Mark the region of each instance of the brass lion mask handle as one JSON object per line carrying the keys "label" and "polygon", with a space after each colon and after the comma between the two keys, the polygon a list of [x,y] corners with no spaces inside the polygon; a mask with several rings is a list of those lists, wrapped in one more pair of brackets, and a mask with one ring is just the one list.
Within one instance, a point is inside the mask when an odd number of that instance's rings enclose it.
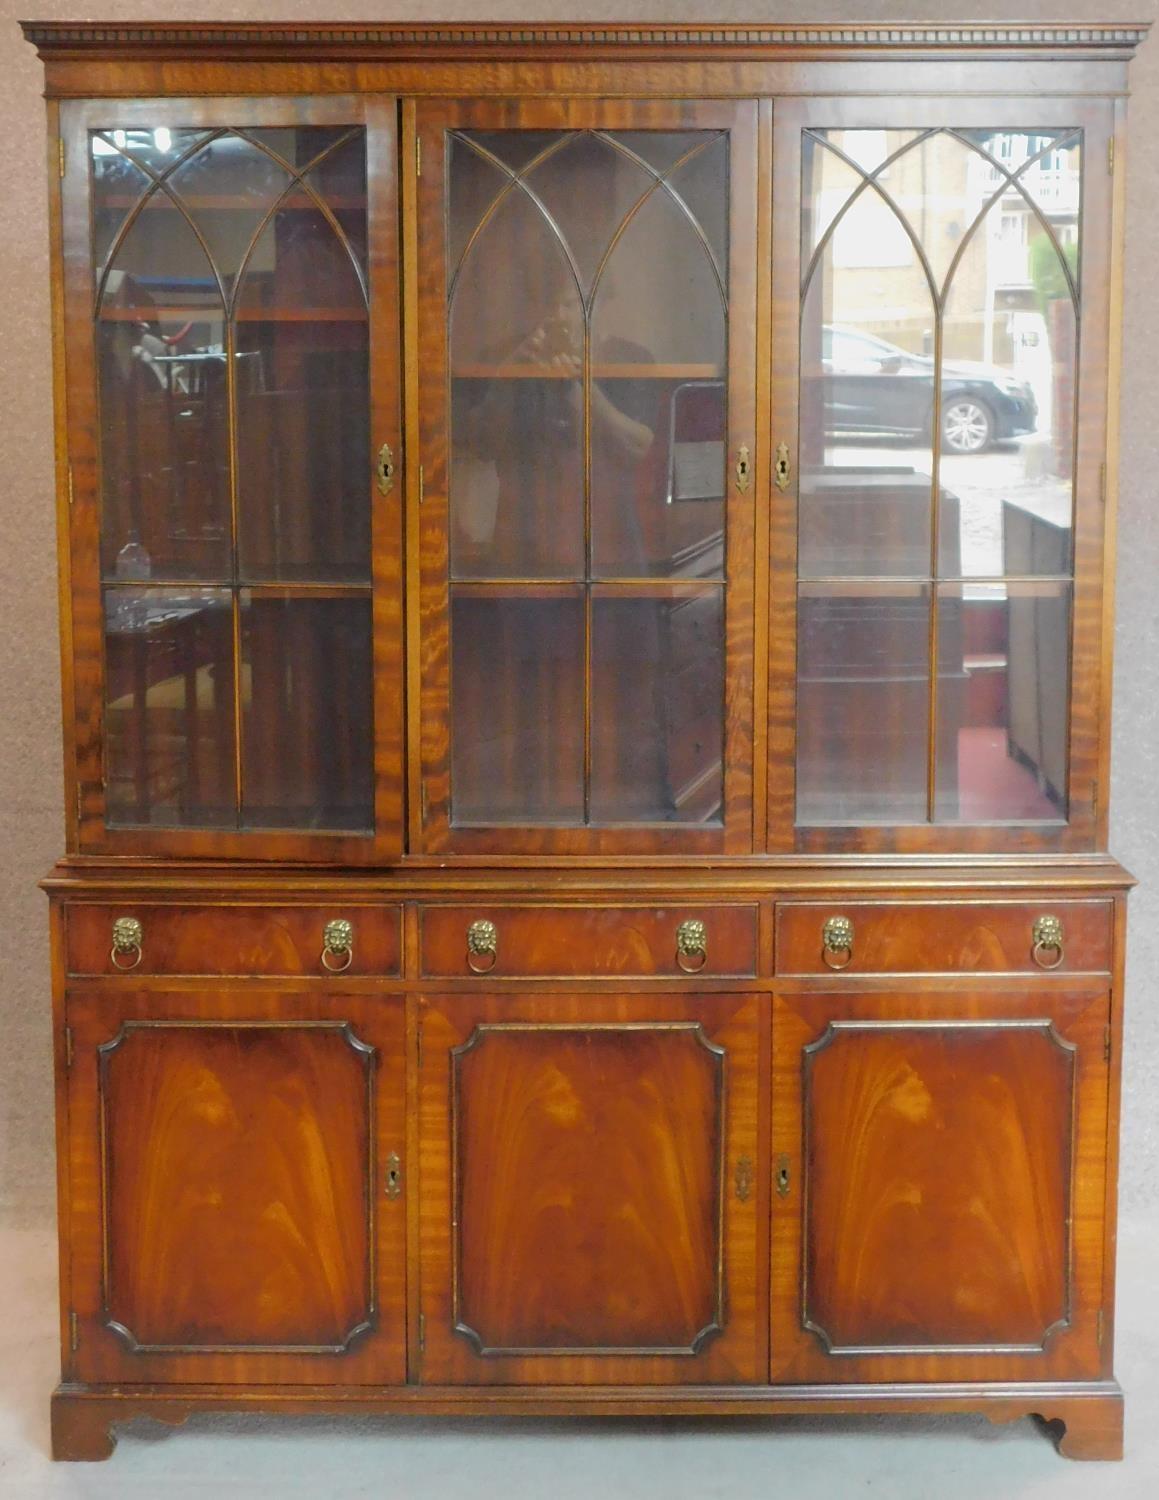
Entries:
{"label": "brass lion mask handle", "polygon": [[1034,919],[1032,926],[1032,956],[1035,963],[1041,968],[1050,970],[1058,968],[1064,960],[1063,935],[1063,926],[1060,918],[1054,915],[1044,914]]}
{"label": "brass lion mask handle", "polygon": [[134,969],[140,964],[142,957],[143,929],[142,924],[138,918],[124,916],[115,919],[112,926],[112,945],[110,955],[111,963],[118,969],[126,971]]}
{"label": "brass lion mask handle", "polygon": [[696,973],[703,969],[707,961],[707,934],[705,922],[698,919],[688,919],[679,924],[676,936],[676,959],[678,967],[686,973]]}
{"label": "brass lion mask handle", "polygon": [[852,920],[845,916],[833,916],[826,919],[822,929],[822,957],[827,966],[835,970],[845,969],[852,960],[854,936],[854,926]]}
{"label": "brass lion mask handle", "polygon": [[322,966],[331,973],[341,973],[349,968],[353,959],[353,927],[351,921],[344,919],[335,919],[326,924],[323,931],[323,944],[321,956]]}
{"label": "brass lion mask handle", "polygon": [[481,974],[490,972],[497,965],[498,935],[496,924],[488,920],[480,918],[469,925],[467,931],[467,965],[473,972]]}

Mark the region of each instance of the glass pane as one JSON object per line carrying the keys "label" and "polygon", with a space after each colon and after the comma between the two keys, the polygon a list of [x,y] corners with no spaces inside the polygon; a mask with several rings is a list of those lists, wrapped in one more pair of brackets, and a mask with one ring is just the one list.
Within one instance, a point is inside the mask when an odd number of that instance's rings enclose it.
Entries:
{"label": "glass pane", "polygon": [[[450,502],[452,571],[455,577],[577,577],[583,574],[584,542],[583,364],[584,313],[576,278],[561,242],[539,208],[521,188],[510,191],[472,243],[450,288],[451,442]],[[456,217],[458,155],[451,154],[451,217]],[[473,194],[478,184],[473,170],[466,186]]]}
{"label": "glass pane", "polygon": [[[683,212],[658,185],[635,213],[610,253],[596,292],[592,314],[593,376],[590,430],[593,570],[597,577],[716,575],[722,573],[727,423],[725,373],[727,354],[727,308],[708,247]],[[721,176],[716,189],[727,205],[728,176]]]}
{"label": "glass pane", "polygon": [[943,585],[939,589],[939,660],[936,816],[941,821],[973,822],[1061,820],[1066,816],[1071,588],[1069,582]]}
{"label": "glass pane", "polygon": [[1050,218],[1054,239],[1045,224],[1013,188],[994,203],[972,235],[952,276],[944,313],[942,392],[942,501],[953,508],[942,515],[940,573],[946,577],[1069,572],[1071,565],[1074,423],[1077,363],[1077,323],[1068,272],[1077,277],[1078,147],[1052,154],[1072,173],[1073,197],[1062,196],[1071,206]]}
{"label": "glass pane", "polygon": [[[867,176],[874,175],[888,191],[892,183],[892,165],[883,167],[884,163],[920,137],[916,130],[846,129],[809,131],[803,135],[803,182],[810,189],[803,194],[802,265],[807,268],[815,249],[856,190],[863,187]],[[872,189],[864,189],[861,196],[875,196]]]}
{"label": "glass pane", "polygon": [[[296,194],[276,212],[259,237],[238,290],[236,371],[240,570],[244,580],[369,581],[370,572],[371,497],[369,411],[369,339],[366,300],[347,244],[306,194]],[[365,240],[365,201],[350,196],[342,213],[356,240]],[[344,152],[365,159],[361,134],[325,158],[322,167]],[[359,176],[352,168],[344,174],[355,184]]]}
{"label": "glass pane", "polygon": [[106,698],[105,711],[106,817],[109,825],[214,826],[233,825],[236,815],[231,603],[227,590],[143,588],[130,585],[104,589]]}
{"label": "glass pane", "polygon": [[242,657],[242,823],[249,827],[357,830],[373,827],[371,616],[370,596],[338,597],[269,596],[243,591],[241,597]]}
{"label": "glass pane", "polygon": [[927,816],[927,762],[929,706],[929,587],[925,585],[844,584],[802,586],[798,594],[797,821],[803,824],[925,823]]}
{"label": "glass pane", "polygon": [[265,217],[293,180],[289,172],[253,143],[229,132],[217,136],[175,169],[169,181],[174,192],[178,194],[205,239],[213,262],[227,287],[231,286]]}
{"label": "glass pane", "polygon": [[549,595],[485,595],[452,588],[451,621],[452,817],[456,824],[489,823],[582,822],[584,814],[584,608],[580,592]]}
{"label": "glass pane", "polygon": [[[847,575],[930,576],[933,362],[936,310],[929,282],[917,252],[896,213],[870,188],[853,202],[824,246],[805,293],[801,322],[800,495],[799,566],[803,578]],[[804,195],[815,217],[822,214],[833,155],[806,141]],[[847,168],[839,162],[843,188],[848,185]]]}
{"label": "glass pane", "polygon": [[615,598],[597,593],[592,602],[592,767],[591,814],[593,822],[700,822],[721,820],[723,793],[723,589],[714,588],[670,598]]}
{"label": "glass pane", "polygon": [[106,578],[187,578],[218,582],[230,574],[229,429],[223,308],[217,281],[193,230],[180,211],[142,212],[119,245],[104,284],[96,325],[100,426],[102,572]]}

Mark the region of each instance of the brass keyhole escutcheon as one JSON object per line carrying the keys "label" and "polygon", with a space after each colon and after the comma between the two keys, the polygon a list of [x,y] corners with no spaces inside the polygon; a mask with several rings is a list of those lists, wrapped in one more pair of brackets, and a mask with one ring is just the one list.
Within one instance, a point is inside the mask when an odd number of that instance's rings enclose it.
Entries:
{"label": "brass keyhole escutcheon", "polygon": [[778,1195],[783,1198],[789,1194],[790,1188],[790,1160],[788,1155],[782,1154],[778,1159],[776,1178],[776,1188]]}
{"label": "brass keyhole escutcheon", "polygon": [[400,1196],[402,1189],[402,1179],[401,1164],[399,1156],[396,1152],[392,1152],[387,1158],[386,1165],[385,1188],[385,1194],[388,1199],[396,1199]]}
{"label": "brass keyhole escutcheon", "polygon": [[742,445],[739,449],[735,469],[737,491],[743,495],[749,490],[751,482],[751,464],[750,451],[747,445]]}
{"label": "brass keyhole escutcheon", "polygon": [[790,452],[787,444],[782,442],[777,446],[774,473],[774,478],[777,489],[783,491],[789,486],[791,471]]}
{"label": "brass keyhole escutcheon", "polygon": [[386,497],[391,491],[393,486],[394,468],[393,452],[390,444],[384,443],[380,448],[378,452],[376,467],[377,486],[379,493]]}

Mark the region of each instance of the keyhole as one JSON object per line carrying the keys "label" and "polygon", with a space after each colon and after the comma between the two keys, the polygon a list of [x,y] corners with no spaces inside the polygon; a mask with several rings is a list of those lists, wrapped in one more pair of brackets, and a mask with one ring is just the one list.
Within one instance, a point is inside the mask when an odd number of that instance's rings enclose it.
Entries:
{"label": "keyhole", "polygon": [[778,1161],[778,1169],[776,1175],[776,1182],[778,1195],[783,1197],[788,1195],[790,1187],[790,1171],[789,1158],[783,1154]]}

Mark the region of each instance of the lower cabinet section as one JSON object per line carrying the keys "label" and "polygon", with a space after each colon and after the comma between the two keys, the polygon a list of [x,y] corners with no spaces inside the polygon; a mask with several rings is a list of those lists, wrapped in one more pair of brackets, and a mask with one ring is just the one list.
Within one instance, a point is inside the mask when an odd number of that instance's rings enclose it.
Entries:
{"label": "lower cabinet section", "polygon": [[800,992],[776,997],[773,1022],[773,1142],[778,1188],[773,1214],[772,1374],[780,1382],[1085,1379],[1100,1374],[1107,1133],[1109,997],[1105,988],[1019,989],[946,984],[887,992]]}
{"label": "lower cabinet section", "polygon": [[75,1377],[89,1381],[399,1382],[405,1379],[405,1225],[401,1175],[405,1139],[404,1006],[398,998],[206,988],[165,993],[83,992],[68,996],[72,1059],[69,1070],[70,1204],[68,1276],[75,1319],[65,1362]]}
{"label": "lower cabinet section", "polygon": [[726,995],[585,995],[463,994],[420,1001],[421,1275],[424,1340],[420,1378],[432,1383],[652,1383],[764,1381],[767,1368],[763,1275],[767,1197],[756,1172],[761,1134],[760,1066],[768,998]]}

